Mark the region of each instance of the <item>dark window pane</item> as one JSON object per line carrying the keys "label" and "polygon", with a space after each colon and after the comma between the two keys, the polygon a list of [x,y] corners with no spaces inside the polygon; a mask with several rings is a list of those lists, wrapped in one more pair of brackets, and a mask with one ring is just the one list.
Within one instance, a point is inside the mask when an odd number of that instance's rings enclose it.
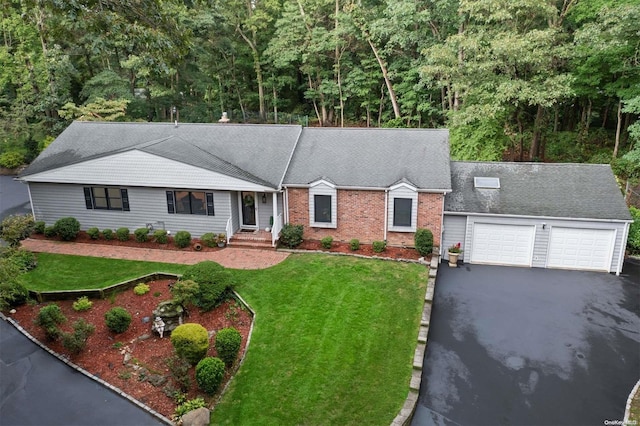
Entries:
{"label": "dark window pane", "polygon": [[109,207],[110,209],[114,209],[121,210],[122,208],[122,203],[120,189],[118,188],[108,188],[107,191],[108,196],[109,200]]}
{"label": "dark window pane", "polygon": [[206,208],[206,198],[204,192],[191,192],[191,213],[194,214],[207,215]]}
{"label": "dark window pane", "polygon": [[96,209],[108,209],[108,205],[106,189],[107,188],[96,187],[92,188],[94,200],[94,205]]}
{"label": "dark window pane", "polygon": [[176,213],[187,214],[191,214],[190,201],[190,197],[189,192],[185,191],[175,191],[176,209]]}
{"label": "dark window pane", "polygon": [[412,199],[400,198],[394,198],[394,215],[393,226],[411,226]]}
{"label": "dark window pane", "polygon": [[315,213],[315,222],[328,223],[332,223],[331,200],[331,195],[314,195]]}

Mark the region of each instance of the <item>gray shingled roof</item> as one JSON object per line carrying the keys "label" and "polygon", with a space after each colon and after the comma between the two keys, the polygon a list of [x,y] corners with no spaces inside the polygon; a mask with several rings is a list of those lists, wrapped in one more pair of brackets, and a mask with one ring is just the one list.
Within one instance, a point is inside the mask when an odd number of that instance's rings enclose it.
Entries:
{"label": "gray shingled roof", "polygon": [[302,128],[298,126],[214,124],[180,124],[176,127],[170,123],[74,122],[20,175],[28,180],[30,175],[105,156],[134,149],[150,153],[205,169],[259,184],[277,188],[286,169],[287,164]]}
{"label": "gray shingled roof", "polygon": [[[495,162],[451,162],[451,168],[453,191],[445,197],[445,212],[459,212],[596,219],[630,220],[631,218],[609,165],[591,164],[508,163]],[[500,189],[474,189],[474,177],[486,177],[498,177],[500,181]]]}
{"label": "gray shingled roof", "polygon": [[385,188],[401,181],[409,181],[419,189],[450,190],[451,186],[449,163],[449,153],[448,130],[421,129],[335,128],[304,128],[299,142],[284,180],[284,185],[307,185],[321,178],[331,181],[339,187],[370,187]]}

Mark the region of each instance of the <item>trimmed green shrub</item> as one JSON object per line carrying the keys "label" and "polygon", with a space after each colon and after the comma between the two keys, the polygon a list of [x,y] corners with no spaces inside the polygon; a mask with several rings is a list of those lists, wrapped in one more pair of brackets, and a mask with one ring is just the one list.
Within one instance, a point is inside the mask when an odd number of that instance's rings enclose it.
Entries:
{"label": "trimmed green shrub", "polygon": [[217,243],[218,237],[216,234],[212,233],[206,233],[201,236],[201,241],[205,246],[209,247],[213,247],[217,246]]}
{"label": "trimmed green shrub", "polygon": [[61,334],[61,331],[59,325],[66,321],[66,318],[57,304],[50,304],[38,310],[39,312],[34,322],[43,329],[47,338],[51,340],[55,340],[59,338]]}
{"label": "trimmed green shrub", "polygon": [[156,242],[160,244],[167,244],[168,242],[168,238],[167,231],[163,229],[158,229],[160,230],[155,230],[153,234],[154,240]]}
{"label": "trimmed green shrub", "polygon": [[174,237],[174,245],[180,248],[184,248],[188,246],[191,242],[191,234],[187,231],[178,231]]}
{"label": "trimmed green shrub", "polygon": [[129,228],[125,227],[121,227],[116,230],[116,238],[120,241],[128,241],[129,239],[129,235],[130,233]]}
{"label": "trimmed green shrub", "polygon": [[57,220],[54,225],[55,231],[57,235],[61,238],[66,241],[70,241],[76,238],[80,230],[80,224],[78,220],[72,217],[66,217]]}
{"label": "trimmed green shrub", "polygon": [[18,268],[20,272],[27,272],[36,268],[37,264],[37,259],[35,254],[25,249],[11,247],[6,249],[1,252],[1,257],[8,259],[11,262]]}
{"label": "trimmed green shrub", "polygon": [[197,297],[200,291],[200,287],[195,281],[191,280],[184,280],[184,279],[177,282],[172,286],[170,290],[172,294],[174,300],[181,305],[196,304]]}
{"label": "trimmed green shrub", "polygon": [[299,225],[285,224],[282,229],[279,239],[280,243],[289,248],[294,248],[300,245],[303,241],[303,226]]}
{"label": "trimmed green shrub", "polygon": [[25,163],[25,157],[23,153],[19,151],[8,151],[0,155],[0,167],[8,168],[9,169],[13,169],[18,167]]}
{"label": "trimmed green shrub", "polygon": [[424,228],[418,228],[414,236],[414,244],[416,249],[422,256],[426,256],[432,253],[433,249],[433,234],[431,230]]}
{"label": "trimmed green shrub", "polygon": [[78,298],[74,303],[73,301],[73,309],[76,311],[84,311],[88,310],[92,307],[93,303],[93,302],[89,300],[87,296],[83,296]]}
{"label": "trimmed green shrub", "polygon": [[99,229],[96,227],[92,227],[88,229],[87,229],[86,233],[91,239],[95,240],[99,239],[100,233]]}
{"label": "trimmed green shrub", "polygon": [[125,309],[121,307],[114,307],[105,313],[105,319],[107,327],[114,333],[121,333],[127,330],[131,322],[132,318],[130,313]]}
{"label": "trimmed green shrub", "polygon": [[73,354],[79,354],[86,346],[86,342],[89,336],[95,332],[95,326],[82,319],[80,319],[73,323],[73,333],[63,333],[62,338],[62,345]]}
{"label": "trimmed green shrub", "polygon": [[640,254],[640,209],[631,206],[629,209],[634,222],[630,225],[628,238],[627,245],[628,250],[632,253],[636,254]]}
{"label": "trimmed green shrub", "polygon": [[3,311],[12,307],[25,303],[29,294],[27,289],[18,281],[17,277],[21,272],[17,266],[8,258],[0,258],[0,311]]}
{"label": "trimmed green shrub", "polygon": [[56,230],[54,226],[46,226],[44,232],[44,236],[48,238],[52,238],[56,236],[57,235]]}
{"label": "trimmed green shrub", "polygon": [[233,277],[223,266],[211,261],[204,261],[186,268],[181,280],[193,280],[198,284],[199,290],[195,300],[195,305],[204,311],[209,311],[220,305],[228,296],[233,285]]}
{"label": "trimmed green shrub", "polygon": [[206,407],[206,403],[204,399],[200,397],[196,397],[198,398],[191,399],[177,405],[175,410],[174,415],[179,418],[185,414],[189,412],[199,408]]}
{"label": "trimmed green shrub", "polygon": [[18,246],[20,242],[28,237],[34,229],[35,223],[32,215],[28,214],[29,215],[11,215],[3,219],[0,223],[0,238],[6,241],[12,247]]}
{"label": "trimmed green shrub", "polygon": [[221,384],[225,373],[225,363],[219,358],[211,357],[207,357],[199,361],[195,370],[195,377],[199,388],[204,392],[211,395],[215,393]]}
{"label": "trimmed green shrub", "polygon": [[105,240],[112,240],[114,237],[114,233],[112,229],[104,229],[102,232],[103,236]]}
{"label": "trimmed green shrub", "polygon": [[134,231],[134,233],[136,241],[142,243],[147,242],[148,239],[149,229],[145,227],[143,228],[139,228]]}
{"label": "trimmed green shrub", "polygon": [[33,233],[34,232],[37,234],[44,234],[45,226],[46,228],[46,223],[43,221],[36,221],[34,225]]}
{"label": "trimmed green shrub", "polygon": [[333,241],[333,238],[330,236],[328,236],[321,239],[321,246],[325,249],[331,249]]}
{"label": "trimmed green shrub", "polygon": [[350,240],[350,248],[352,251],[356,251],[360,249],[360,242],[359,240],[354,238]]}
{"label": "trimmed green shrub", "polygon": [[150,287],[148,284],[142,283],[137,285],[136,285],[133,290],[133,292],[137,295],[143,295],[149,292],[150,291]]}
{"label": "trimmed green shrub", "polygon": [[171,334],[170,340],[178,356],[187,360],[192,365],[197,364],[207,353],[209,346],[209,339],[207,330],[202,325],[194,323],[185,323],[175,328]]}
{"label": "trimmed green shrub", "polygon": [[240,333],[236,328],[231,327],[220,330],[216,335],[214,344],[218,355],[227,365],[231,366],[235,361],[240,350],[242,338]]}
{"label": "trimmed green shrub", "polygon": [[386,248],[386,242],[384,241],[373,241],[372,246],[373,250],[375,253],[379,253],[383,252]]}

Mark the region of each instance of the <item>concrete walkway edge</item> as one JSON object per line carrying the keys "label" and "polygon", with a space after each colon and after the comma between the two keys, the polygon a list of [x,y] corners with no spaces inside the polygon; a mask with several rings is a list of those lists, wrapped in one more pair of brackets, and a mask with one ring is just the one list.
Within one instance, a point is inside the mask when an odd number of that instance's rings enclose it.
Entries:
{"label": "concrete walkway edge", "polygon": [[120,389],[112,385],[96,376],[57,353],[53,351],[43,344],[29,333],[11,318],[5,316],[4,314],[0,313],[0,320],[4,320],[10,324],[26,337],[39,347],[70,367],[102,385],[111,391],[126,399],[137,406],[151,414],[163,422],[169,425],[174,425],[172,421],[153,409],[130,396]]}
{"label": "concrete walkway edge", "polygon": [[392,422],[390,426],[407,426],[410,424],[417,405],[421,383],[423,366],[427,344],[435,287],[437,271],[440,261],[440,254],[433,253],[431,258],[422,315],[417,340],[417,345],[414,353],[412,374],[409,386],[409,392],[404,404],[399,413]]}

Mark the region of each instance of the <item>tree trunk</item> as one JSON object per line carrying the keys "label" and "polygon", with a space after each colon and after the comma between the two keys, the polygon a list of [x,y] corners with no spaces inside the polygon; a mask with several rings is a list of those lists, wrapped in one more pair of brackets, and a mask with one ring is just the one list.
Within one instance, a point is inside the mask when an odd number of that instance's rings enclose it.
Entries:
{"label": "tree trunk", "polygon": [[273,90],[273,100],[274,120],[274,124],[278,124],[278,118],[277,99],[277,93],[275,84],[275,80],[274,79]]}
{"label": "tree trunk", "polygon": [[381,122],[383,109],[384,95],[384,85],[382,85],[381,88],[381,96],[379,105],[378,122],[377,127],[381,127]]}
{"label": "tree trunk", "polygon": [[378,62],[382,72],[384,80],[388,90],[394,113],[394,117],[397,119],[401,117],[400,111],[396,95],[389,77],[387,69],[382,59],[379,55],[377,50],[373,44],[370,38],[367,38],[367,42],[368,42]]}
{"label": "tree trunk", "polygon": [[264,120],[265,116],[265,104],[264,85],[259,53],[257,49],[256,42],[256,35],[254,30],[253,35],[253,40],[250,39],[238,25],[236,28],[237,31],[241,36],[250,48],[252,55],[254,70],[256,73],[256,81],[258,86],[259,104],[259,112],[260,118]]}
{"label": "tree trunk", "polygon": [[539,157],[540,153],[540,144],[542,125],[543,111],[543,107],[538,104],[536,116],[534,123],[534,127],[531,145],[530,152],[530,161],[532,161]]}
{"label": "tree trunk", "polygon": [[622,100],[620,99],[618,103],[617,118],[617,122],[615,140],[615,144],[613,154],[613,158],[616,158],[618,153],[620,141],[620,137],[622,124]]}

